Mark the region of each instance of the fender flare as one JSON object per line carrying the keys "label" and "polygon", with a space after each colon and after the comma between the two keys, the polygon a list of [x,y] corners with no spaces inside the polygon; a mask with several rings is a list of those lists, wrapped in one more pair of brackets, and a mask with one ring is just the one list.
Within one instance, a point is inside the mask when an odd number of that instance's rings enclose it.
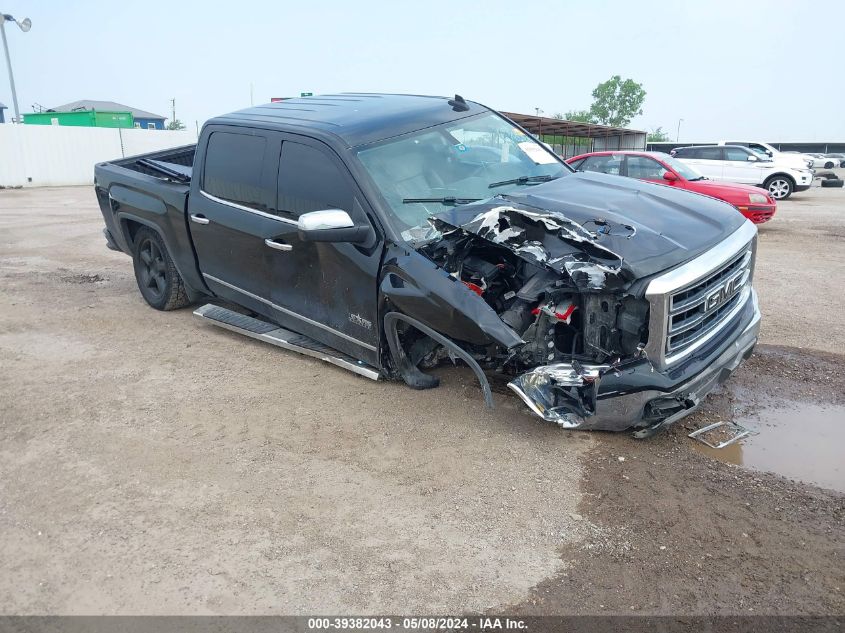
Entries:
{"label": "fender flare", "polygon": [[395,311],[384,314],[383,321],[385,333],[392,358],[403,378],[406,382],[414,380],[415,374],[421,373],[411,362],[401,345],[399,339],[397,326],[400,321],[404,322],[420,331],[445,347],[462,360],[472,369],[479,381],[484,397],[485,403],[488,408],[493,409],[494,405],[491,388],[486,376],[477,362],[464,350],[452,341],[414,318]]}

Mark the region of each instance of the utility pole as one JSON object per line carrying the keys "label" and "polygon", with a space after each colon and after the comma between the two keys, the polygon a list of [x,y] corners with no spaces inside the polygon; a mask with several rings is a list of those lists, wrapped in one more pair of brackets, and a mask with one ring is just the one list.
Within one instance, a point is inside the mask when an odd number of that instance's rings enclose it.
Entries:
{"label": "utility pole", "polygon": [[175,98],[171,98],[171,112],[172,114],[171,119],[171,123],[175,122],[176,120],[175,102]]}
{"label": "utility pole", "polygon": [[685,120],[681,118],[678,122],[676,137],[676,143],[679,142],[679,138],[680,132],[681,122],[683,122]]}
{"label": "utility pole", "polygon": [[19,21],[9,14],[0,13],[0,34],[2,40],[9,77],[11,91],[16,124],[21,122],[18,103],[12,68],[5,30],[5,21],[15,22],[23,32],[28,32],[31,27],[31,20],[28,18]]}

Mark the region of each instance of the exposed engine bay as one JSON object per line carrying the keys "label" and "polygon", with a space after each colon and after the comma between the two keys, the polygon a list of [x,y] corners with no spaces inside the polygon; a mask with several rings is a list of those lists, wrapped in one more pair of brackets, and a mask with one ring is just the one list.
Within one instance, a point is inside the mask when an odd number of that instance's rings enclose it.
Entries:
{"label": "exposed engine bay", "polygon": [[[538,365],[577,361],[596,364],[610,364],[637,355],[648,340],[648,301],[625,293],[627,285],[608,265],[602,269],[595,264],[574,256],[557,260],[562,264],[556,271],[541,240],[519,239],[526,229],[535,229],[543,233],[550,232],[545,222],[519,214],[525,219],[519,225],[512,219],[517,212],[512,209],[495,210],[497,243],[462,228],[450,227],[441,220],[433,220],[443,237],[422,247],[420,251],[482,298],[526,343],[517,349],[503,350],[496,356],[486,358],[488,365],[510,373],[519,373]],[[612,276],[611,283],[596,282],[594,272],[602,276]],[[590,265],[597,270],[587,272]],[[589,233],[578,226],[580,232]],[[556,227],[551,232],[562,230]]]}
{"label": "exposed engine bay", "polygon": [[[436,387],[438,378],[423,372],[444,361],[461,359],[479,377],[488,406],[492,406],[488,376],[500,376],[537,416],[566,428],[616,430],[634,429],[636,437],[647,437],[693,411],[705,395],[728,378],[753,349],[759,329],[760,310],[750,283],[756,229],[741,223],[734,233],[708,250],[701,237],[723,225],[703,219],[698,231],[670,237],[661,225],[671,217],[646,210],[651,227],[609,202],[601,209],[564,193],[574,179],[564,179],[534,189],[544,194],[503,195],[475,204],[459,204],[428,219],[432,228],[415,239],[413,247],[433,268],[415,264],[413,276],[399,273],[411,260],[394,259],[382,284],[392,325],[404,320],[406,325],[386,331],[397,371],[412,388]],[[624,189],[618,194],[631,209],[645,202],[630,198]],[[695,343],[666,336],[692,336]],[[670,369],[666,350],[676,355]],[[679,346],[683,351],[684,362],[676,362]]]}
{"label": "exposed engine bay", "polygon": [[[506,206],[489,209],[458,228],[441,218],[432,218],[431,223],[439,235],[417,249],[431,261],[482,299],[523,342],[517,346],[462,346],[484,370],[515,378],[508,385],[541,417],[575,429],[595,413],[599,382],[606,371],[615,371],[627,361],[640,359],[648,339],[648,301],[628,293],[630,282],[620,268],[620,258],[597,244],[595,233],[558,215],[536,214],[528,210]],[[412,365],[428,369],[455,355],[431,339],[409,328],[405,342]],[[436,385],[417,372],[412,382],[419,388]],[[613,231],[609,224],[596,219],[594,226]],[[630,227],[613,227],[634,234]],[[552,236],[548,247],[544,242],[544,236]]]}

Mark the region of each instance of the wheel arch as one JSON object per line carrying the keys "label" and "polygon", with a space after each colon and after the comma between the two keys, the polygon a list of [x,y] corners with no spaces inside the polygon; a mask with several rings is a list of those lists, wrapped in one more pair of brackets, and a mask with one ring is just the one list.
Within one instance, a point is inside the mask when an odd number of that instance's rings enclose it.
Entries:
{"label": "wheel arch", "polygon": [[773,180],[777,178],[784,178],[788,180],[792,183],[793,188],[797,185],[796,181],[793,176],[786,172],[778,172],[767,177],[764,182],[764,186],[766,186]]}
{"label": "wheel arch", "polygon": [[135,246],[135,238],[139,230],[143,227],[148,228],[155,232],[162,241],[173,263],[182,279],[191,302],[199,300],[202,296],[214,296],[212,292],[206,288],[196,289],[187,282],[185,272],[180,266],[178,260],[173,256],[174,250],[166,235],[159,226],[149,220],[130,213],[118,212],[117,219],[120,230],[126,242],[130,247],[133,257]]}
{"label": "wheel arch", "polygon": [[442,345],[452,354],[465,362],[474,373],[479,381],[483,393],[485,404],[490,409],[494,408],[491,389],[488,379],[475,359],[462,348],[450,339],[417,320],[400,312],[392,311],[384,315],[383,320],[384,329],[392,361],[396,369],[405,382],[412,387],[420,383],[426,375],[412,364],[400,342],[397,325],[402,321]]}

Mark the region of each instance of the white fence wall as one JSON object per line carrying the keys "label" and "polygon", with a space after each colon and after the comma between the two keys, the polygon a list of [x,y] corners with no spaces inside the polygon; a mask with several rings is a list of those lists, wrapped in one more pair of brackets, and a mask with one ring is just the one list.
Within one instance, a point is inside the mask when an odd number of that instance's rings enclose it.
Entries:
{"label": "white fence wall", "polygon": [[196,142],[196,133],[191,130],[178,131],[24,125],[0,124],[0,187],[23,187],[78,185],[93,184],[93,164],[100,162]]}

